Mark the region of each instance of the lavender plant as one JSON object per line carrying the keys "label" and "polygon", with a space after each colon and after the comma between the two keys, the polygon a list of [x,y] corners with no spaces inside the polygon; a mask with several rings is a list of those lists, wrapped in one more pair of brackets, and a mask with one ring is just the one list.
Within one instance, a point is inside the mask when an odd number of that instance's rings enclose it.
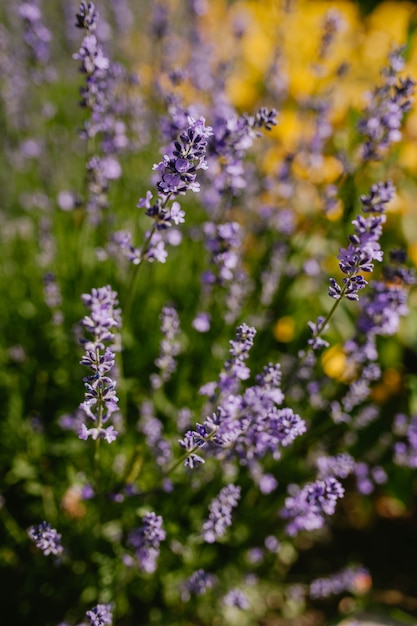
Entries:
{"label": "lavender plant", "polygon": [[[44,0],[0,8],[0,124],[4,153],[0,177],[3,192],[0,279],[5,295],[1,302],[0,386],[4,400],[1,419],[0,560],[6,621],[21,626],[106,626],[212,624],[327,623],[350,611],[391,602],[415,616],[416,590],[414,576],[415,472],[417,465],[417,380],[415,374],[415,174],[410,164],[414,124],[411,49],[388,47],[378,84],[358,105],[354,54],[350,55],[352,21],[343,8],[327,11],[318,2],[309,40],[309,59],[298,69],[297,27],[311,16],[304,3],[263,4],[190,1],[155,3],[82,2],[70,12],[67,4]],[[398,553],[403,536],[408,542],[403,562],[390,566],[390,544]],[[74,58],[82,74],[81,107],[76,104],[80,79]],[[16,51],[15,71],[10,63],[11,51]]]}

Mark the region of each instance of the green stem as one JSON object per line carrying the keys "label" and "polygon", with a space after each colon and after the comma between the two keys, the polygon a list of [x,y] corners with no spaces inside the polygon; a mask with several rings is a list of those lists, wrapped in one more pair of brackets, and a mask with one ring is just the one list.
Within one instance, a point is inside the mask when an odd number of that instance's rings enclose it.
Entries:
{"label": "green stem", "polygon": [[[197,444],[190,450],[186,452],[176,461],[164,472],[164,476],[168,476],[172,472],[180,465],[189,457],[200,449],[201,449],[202,445]],[[207,443],[213,439],[217,431],[216,427],[212,432],[205,437],[201,437],[203,438],[205,443]]]}
{"label": "green stem", "polygon": [[[343,298],[349,284],[349,280],[347,280],[342,289],[338,299],[334,301],[333,305],[322,322],[318,328],[316,333],[313,337],[320,337],[322,333],[331,320],[334,315],[336,310]],[[296,372],[303,366],[307,359],[313,351],[313,349],[310,345],[305,351],[302,357],[297,361],[295,365],[290,372],[287,378],[287,389],[283,389],[284,395],[288,390],[288,388]]]}
{"label": "green stem", "polygon": [[[125,300],[122,306],[124,317],[127,321],[129,317],[133,301],[136,288],[137,280],[140,268],[142,265],[146,254],[149,249],[151,241],[157,229],[156,222],[154,222],[148,236],[143,245],[139,261],[133,268],[129,283]],[[161,206],[162,209],[166,207],[170,198],[173,194],[169,193],[166,197]]]}

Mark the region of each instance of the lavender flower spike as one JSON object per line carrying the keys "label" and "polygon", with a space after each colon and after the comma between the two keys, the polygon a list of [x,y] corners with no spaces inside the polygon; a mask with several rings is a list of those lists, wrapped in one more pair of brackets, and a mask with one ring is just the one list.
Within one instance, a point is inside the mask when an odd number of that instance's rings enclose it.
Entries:
{"label": "lavender flower spike", "polygon": [[240,498],[240,487],[230,484],[222,489],[217,497],[213,500],[209,506],[210,512],[209,519],[203,523],[203,538],[208,543],[212,543],[225,534],[226,530],[232,523],[231,513],[233,508],[236,507]]}
{"label": "lavender flower spike", "polygon": [[395,190],[391,181],[377,183],[372,186],[369,195],[362,195],[361,200],[364,214],[373,213],[368,218],[360,214],[351,222],[354,226],[354,234],[350,234],[348,247],[340,249],[338,257],[340,270],[347,276],[343,280],[344,285],[343,289],[334,279],[330,277],[330,287],[328,292],[331,297],[337,300],[344,297],[350,300],[359,300],[358,291],[368,285],[367,281],[363,278],[362,273],[371,273],[374,268],[374,261],[382,261],[383,255],[379,242],[382,232],[382,227],[386,220],[386,216],[381,213],[385,210],[385,205],[393,198]]}
{"label": "lavender flower spike", "polygon": [[163,521],[161,516],[157,515],[153,512],[145,514],[142,521],[143,523],[140,528],[132,530],[129,534],[128,544],[135,549],[140,568],[148,573],[153,573],[157,565],[157,559],[159,555],[159,544],[166,538],[166,533],[162,526]]}
{"label": "lavender flower spike", "polygon": [[112,425],[105,427],[112,414],[118,410],[118,398],[115,391],[116,384],[108,374],[114,366],[115,360],[115,355],[110,346],[104,345],[114,341],[113,329],[121,326],[120,310],[117,306],[117,294],[108,286],[92,290],[91,294],[83,294],[82,299],[84,304],[90,311],[90,315],[84,317],[80,324],[92,335],[91,339],[82,338],[81,342],[85,348],[85,354],[80,363],[90,368],[92,374],[84,378],[85,388],[85,401],[79,406],[87,417],[93,422],[94,426],[89,428],[83,423],[78,433],[79,439],[106,439],[109,444],[116,439],[118,433]]}
{"label": "lavender flower spike", "polygon": [[46,556],[50,554],[56,555],[60,554],[63,550],[61,543],[61,535],[55,529],[51,528],[51,525],[45,521],[43,521],[38,525],[34,525],[27,530],[29,536],[35,543],[36,547],[40,549],[44,554]]}
{"label": "lavender flower spike", "polygon": [[86,616],[90,625],[93,626],[104,626],[112,624],[112,614],[111,612],[112,608],[112,604],[99,604],[90,610],[86,612]]}
{"label": "lavender flower spike", "polygon": [[282,517],[290,520],[286,528],[288,534],[292,537],[302,530],[312,531],[320,528],[324,525],[325,519],[324,515],[333,515],[336,508],[337,500],[343,497],[344,493],[344,489],[338,480],[332,477],[328,477],[323,480],[318,480],[314,483],[310,483],[306,485],[296,493],[286,498],[284,508],[281,512]]}
{"label": "lavender flower spike", "polygon": [[215,579],[213,575],[207,573],[203,568],[197,570],[185,581],[182,596],[183,601],[188,601],[191,594],[202,595],[215,584]]}

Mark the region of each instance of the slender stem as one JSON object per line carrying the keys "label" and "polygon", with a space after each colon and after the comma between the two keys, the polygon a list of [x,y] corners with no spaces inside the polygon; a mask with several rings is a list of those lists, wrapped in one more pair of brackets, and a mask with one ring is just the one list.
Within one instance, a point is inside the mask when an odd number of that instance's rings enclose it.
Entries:
{"label": "slender stem", "polygon": [[154,223],[150,232],[144,244],[142,249],[140,258],[137,264],[133,266],[133,271],[132,271],[129,283],[127,290],[126,298],[122,306],[123,315],[126,321],[129,317],[136,287],[137,279],[139,272],[140,268],[143,264],[144,256],[148,250],[152,239],[154,234],[156,230],[156,224]]}
{"label": "slender stem", "polygon": [[[145,258],[145,256],[148,251],[153,237],[157,229],[156,221],[154,222],[148,236],[145,241],[142,248],[140,258],[137,264],[134,265],[127,290],[126,298],[122,306],[122,308],[126,321],[129,317],[131,308],[133,301],[136,288],[137,278],[141,267]],[[165,198],[161,206],[162,210],[167,206],[168,202],[172,195],[170,192]]]}
{"label": "slender stem", "polygon": [[100,458],[100,439],[99,437],[95,440],[94,457],[94,471],[95,483],[96,492],[97,494],[100,490],[100,462],[99,464]]}
{"label": "slender stem", "polygon": [[[168,475],[172,472],[180,465],[189,457],[196,452],[201,449],[204,444],[196,444],[194,447],[187,451],[176,461],[164,472],[164,476]],[[204,439],[204,443],[210,442],[214,437],[217,431],[217,427],[215,427],[212,432],[205,437],[201,437],[201,439]]]}
{"label": "slender stem", "polygon": [[[335,300],[331,308],[324,319],[319,326],[316,333],[313,337],[320,337],[322,333],[325,329],[329,323],[343,298],[349,284],[349,279],[344,284],[342,289],[337,300]],[[313,351],[311,344],[305,351],[301,358],[296,363],[290,372],[287,378],[287,389],[283,389],[284,394],[286,393],[291,382],[296,372],[303,366],[307,359]]]}

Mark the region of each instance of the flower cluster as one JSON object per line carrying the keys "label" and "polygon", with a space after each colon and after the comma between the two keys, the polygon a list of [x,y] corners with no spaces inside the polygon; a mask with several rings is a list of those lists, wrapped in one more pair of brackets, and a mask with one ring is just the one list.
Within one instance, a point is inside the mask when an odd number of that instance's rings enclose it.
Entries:
{"label": "flower cluster", "polygon": [[402,414],[396,414],[394,422],[394,430],[396,434],[401,436],[405,439],[402,441],[397,441],[394,446],[394,461],[399,465],[412,468],[417,468],[417,416],[415,415],[409,418]]}
{"label": "flower cluster", "polygon": [[180,344],[177,338],[180,332],[180,324],[178,314],[175,308],[166,306],[162,309],[160,317],[161,323],[161,329],[163,336],[160,347],[160,353],[155,362],[161,373],[151,375],[151,384],[154,389],[160,388],[163,384],[169,380],[176,367],[175,357],[180,353]]}
{"label": "flower cluster", "polygon": [[43,23],[41,9],[35,2],[21,2],[18,9],[19,15],[23,23],[24,29],[24,40],[31,57],[35,65],[39,68],[47,66],[50,56],[50,42],[52,38],[51,32]]}
{"label": "flower cluster", "polygon": [[223,603],[227,606],[232,606],[237,608],[243,610],[247,609],[249,607],[249,603],[247,595],[239,589],[235,588],[234,589],[230,589],[227,593],[223,598]]}
{"label": "flower cluster", "polygon": [[115,391],[116,383],[109,375],[115,363],[115,354],[110,346],[104,344],[113,344],[115,337],[113,330],[121,327],[121,317],[116,294],[109,285],[98,289],[94,288],[90,294],[83,294],[82,299],[84,304],[91,312],[80,321],[83,328],[92,335],[92,339],[82,338],[81,342],[86,351],[80,363],[89,368],[94,373],[84,378],[86,392],[84,401],[80,406],[86,416],[95,424],[90,429],[83,423],[77,436],[82,439],[105,439],[110,443],[114,441],[118,434],[113,425],[105,426],[112,415],[118,411],[118,398]]}
{"label": "flower cluster", "polygon": [[36,547],[40,549],[44,554],[46,556],[50,554],[57,555],[63,552],[63,548],[61,541],[61,535],[55,529],[51,528],[51,525],[45,521],[44,521],[37,525],[34,525],[28,529],[28,535],[35,543]]}
{"label": "flower cluster", "polygon": [[361,196],[364,213],[376,213],[367,218],[359,214],[352,223],[355,227],[354,234],[350,235],[350,242],[347,248],[341,248],[338,256],[340,269],[347,277],[343,279],[343,288],[334,279],[330,279],[329,295],[336,300],[345,297],[350,300],[359,300],[358,291],[367,285],[367,281],[363,278],[362,273],[369,273],[373,271],[375,260],[382,261],[383,255],[379,242],[382,232],[382,226],[386,220],[385,215],[381,215],[387,203],[393,198],[394,190],[393,184],[389,181],[378,183],[372,186],[370,194]]}
{"label": "flower cluster", "polygon": [[235,340],[230,341],[230,357],[225,363],[218,382],[207,383],[199,392],[210,397],[210,401],[217,403],[217,411],[205,419],[203,423],[196,425],[196,430],[187,432],[180,444],[186,451],[185,465],[193,467],[205,461],[202,457],[195,454],[198,449],[205,448],[208,454],[223,457],[235,457],[250,468],[253,478],[260,486],[266,482],[272,485],[277,483],[274,478],[260,472],[256,461],[270,452],[276,460],[280,458],[281,450],[289,445],[306,431],[305,421],[289,407],[278,409],[276,405],[283,403],[284,395],[280,389],[281,371],[279,364],[269,363],[256,378],[257,384],[248,387],[240,394],[240,383],[250,377],[250,371],[246,364],[256,331],[246,324],[242,324],[237,328]]}
{"label": "flower cluster", "polygon": [[293,494],[286,498],[284,507],[281,512],[282,518],[290,520],[286,528],[287,532],[291,537],[303,530],[310,531],[322,528],[325,522],[325,515],[333,515],[336,508],[337,500],[343,497],[344,493],[344,489],[338,480],[333,477],[329,477],[322,480],[320,479],[313,483],[309,483],[300,489],[296,487]]}
{"label": "flower cluster", "polygon": [[230,341],[230,358],[224,363],[224,370],[220,373],[219,388],[224,392],[231,392],[237,389],[240,382],[249,378],[250,371],[245,362],[249,358],[249,353],[253,345],[256,329],[244,323],[237,328],[235,339]]}
{"label": "flower cluster", "polygon": [[73,59],[81,61],[80,72],[86,75],[85,85],[81,89],[81,106],[87,110],[89,115],[85,121],[80,135],[83,139],[90,140],[101,135],[101,149],[104,155],[94,154],[89,156],[86,166],[86,174],[88,194],[87,209],[93,221],[98,222],[102,219],[102,211],[108,208],[108,196],[109,181],[120,178],[121,172],[121,167],[116,155],[127,143],[124,124],[119,118],[120,108],[116,94],[119,87],[117,83],[123,82],[124,74],[121,67],[111,63],[97,39],[96,34],[99,16],[94,3],[82,1],[76,17],[76,27],[86,30],[79,52],[73,55]]}
{"label": "flower cluster", "polygon": [[323,598],[327,598],[333,595],[338,595],[346,591],[351,592],[363,589],[363,579],[370,579],[369,572],[365,567],[347,567],[337,572],[330,576],[316,579],[310,585],[309,593],[311,598],[316,599]]}
{"label": "flower cluster", "polygon": [[112,624],[112,604],[97,604],[96,606],[86,612],[86,617],[90,625],[91,626],[104,626]]}
{"label": "flower cluster", "polygon": [[156,570],[159,553],[159,543],[165,539],[166,533],[162,526],[163,522],[162,517],[157,515],[153,512],[149,512],[143,516],[141,527],[130,531],[128,538],[128,544],[135,550],[135,554],[140,568],[147,573],[152,573]]}
{"label": "flower cluster", "polygon": [[208,573],[202,568],[195,571],[184,583],[183,588],[182,597],[183,601],[188,601],[191,595],[203,595],[208,589],[212,588],[215,582],[214,576]]}
{"label": "flower cluster", "polygon": [[153,415],[154,408],[151,402],[141,404],[141,417],[138,423],[138,428],[145,436],[147,446],[154,456],[156,464],[160,467],[166,466],[171,459],[172,453],[170,444],[164,436],[163,433],[163,425],[159,419]]}
{"label": "flower cluster", "polygon": [[212,543],[225,534],[226,530],[232,523],[231,513],[233,508],[236,507],[240,498],[240,487],[230,484],[223,488],[215,499],[214,498],[209,506],[210,514],[209,519],[204,522],[202,536],[207,543]]}
{"label": "flower cluster", "polygon": [[98,21],[98,13],[93,2],[82,1],[76,19],[76,26],[87,31],[79,51],[73,55],[73,59],[81,61],[80,71],[86,75],[86,85],[81,90],[81,105],[91,111],[91,120],[85,124],[83,133],[87,137],[94,137],[102,128],[103,118],[108,106],[107,95],[107,73],[110,67],[110,63],[96,37],[95,33]]}
{"label": "flower cluster", "polygon": [[384,83],[373,91],[370,97],[368,106],[358,126],[359,130],[365,138],[362,148],[364,160],[380,160],[391,144],[400,141],[402,136],[401,129],[402,118],[406,112],[410,110],[411,106],[413,90],[415,83],[410,77],[398,78],[399,72],[403,69],[405,64],[403,56],[404,48],[396,48],[389,54],[389,65],[383,70]]}
{"label": "flower cluster", "polygon": [[350,454],[345,452],[334,456],[320,456],[316,461],[319,477],[320,478],[331,476],[335,476],[343,479],[354,472],[356,466],[356,462]]}
{"label": "flower cluster", "polygon": [[159,179],[156,183],[158,194],[154,202],[152,191],[147,191],[146,196],[140,199],[137,206],[146,209],[146,214],[153,219],[153,226],[146,234],[145,243],[141,249],[134,246],[131,242],[130,234],[124,232],[116,233],[115,241],[120,247],[121,252],[135,265],[139,265],[144,258],[149,262],[157,261],[164,263],[167,257],[165,246],[166,241],[174,245],[178,244],[178,238],[161,234],[173,225],[178,225],[184,222],[185,214],[177,200],[169,205],[169,201],[181,195],[185,195],[188,190],[198,192],[200,187],[196,179],[198,170],[207,169],[206,156],[207,142],[212,133],[211,127],[206,125],[203,116],[196,119],[189,116],[187,128],[180,133],[163,156],[163,160],[152,167],[159,173]]}

